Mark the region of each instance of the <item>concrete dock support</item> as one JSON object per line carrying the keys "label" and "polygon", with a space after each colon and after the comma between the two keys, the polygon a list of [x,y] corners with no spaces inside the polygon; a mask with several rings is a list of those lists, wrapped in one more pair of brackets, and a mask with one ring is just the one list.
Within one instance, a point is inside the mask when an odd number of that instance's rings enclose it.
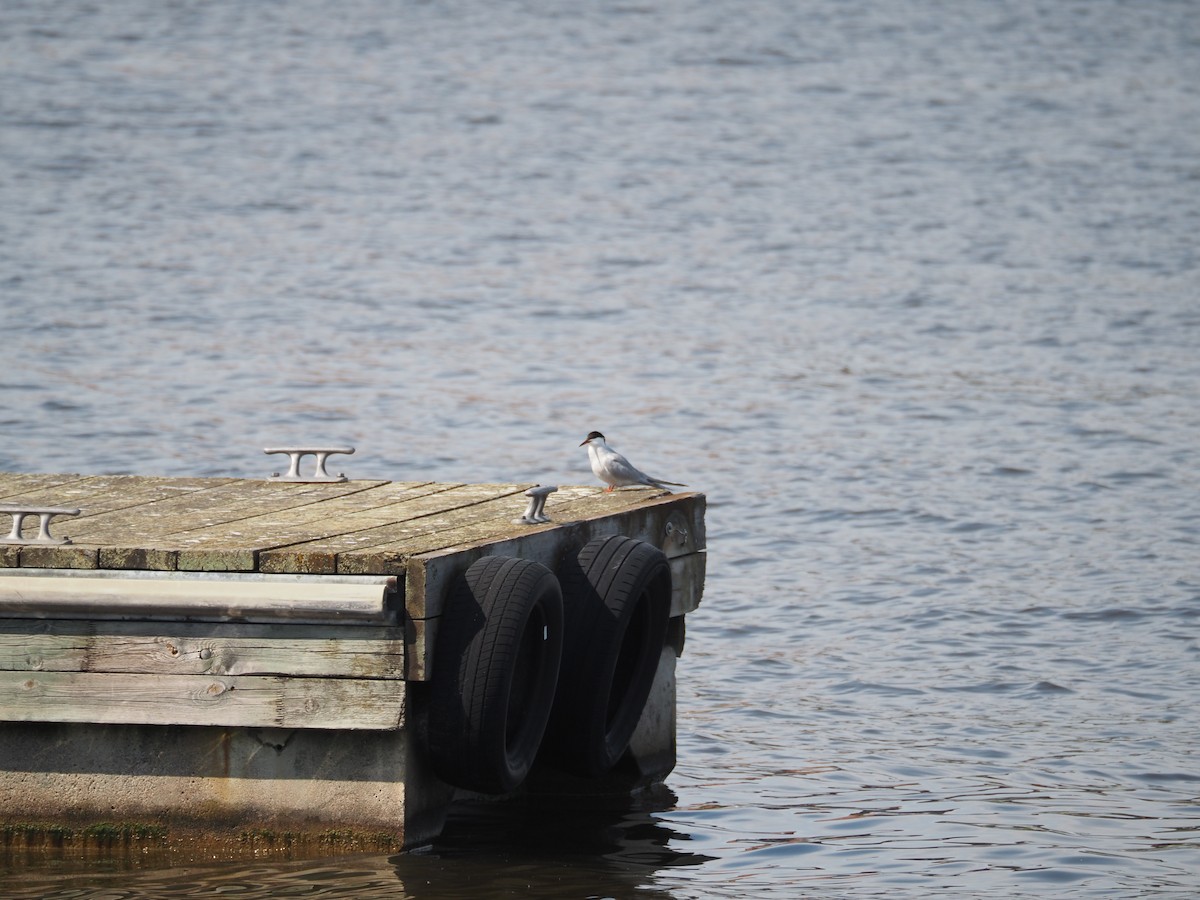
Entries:
{"label": "concrete dock support", "polygon": [[386,732],[342,732],[256,728],[24,723],[0,727],[0,758],[4,759],[5,776],[0,781],[0,807],[8,820],[58,823],[80,828],[100,822],[128,822],[208,834],[215,840],[238,837],[248,830],[313,835],[334,831],[396,846],[410,846],[430,840],[440,829],[453,790],[426,773],[408,729]]}

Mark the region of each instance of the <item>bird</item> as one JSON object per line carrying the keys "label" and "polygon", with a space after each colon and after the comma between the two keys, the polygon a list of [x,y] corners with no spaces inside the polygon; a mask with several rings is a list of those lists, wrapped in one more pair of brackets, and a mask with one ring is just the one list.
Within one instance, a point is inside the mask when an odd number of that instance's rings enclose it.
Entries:
{"label": "bird", "polygon": [[666,489],[667,484],[674,487],[682,487],[686,485],[650,477],[632,465],[623,455],[609,447],[603,434],[598,431],[591,431],[579,446],[587,446],[592,470],[596,477],[607,484],[605,492],[611,492],[617,487],[635,485],[645,485]]}

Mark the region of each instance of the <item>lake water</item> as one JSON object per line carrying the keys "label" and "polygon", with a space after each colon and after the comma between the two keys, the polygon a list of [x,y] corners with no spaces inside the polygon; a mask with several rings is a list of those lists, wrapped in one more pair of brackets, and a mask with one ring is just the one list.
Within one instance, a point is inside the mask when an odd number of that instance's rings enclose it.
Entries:
{"label": "lake water", "polygon": [[260,448],[316,440],[358,448],[338,466],[353,477],[591,484],[580,439],[597,428],[644,469],[708,494],[709,578],[680,663],[679,764],[663,790],[618,808],[460,810],[436,845],[418,854],[174,869],[0,872],[0,893],[15,896],[625,897],[1194,896],[1200,884],[1200,10],[1188,0],[1014,0],[543,2],[201,2],[3,0],[0,16],[0,471],[259,476],[278,466]]}

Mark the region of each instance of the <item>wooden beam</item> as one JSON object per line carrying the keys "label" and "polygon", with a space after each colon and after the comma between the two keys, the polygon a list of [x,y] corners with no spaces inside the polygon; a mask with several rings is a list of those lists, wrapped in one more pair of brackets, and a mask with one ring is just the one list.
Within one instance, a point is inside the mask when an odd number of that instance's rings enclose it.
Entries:
{"label": "wooden beam", "polygon": [[403,627],[340,626],[334,630],[321,626],[140,622],[80,620],[0,619],[0,670],[23,672],[98,672],[157,675],[269,675],[403,679],[405,675],[405,635]]}
{"label": "wooden beam", "polygon": [[250,676],[234,677],[162,675],[151,678],[135,674],[31,672],[0,672],[0,721],[73,722],[115,724],[394,730],[403,726],[407,686],[404,681]]}
{"label": "wooden beam", "polygon": [[175,575],[169,576],[99,573],[72,573],[50,569],[34,571],[23,569],[0,569],[0,615],[75,618],[142,618],[177,620],[233,620],[256,622],[395,623],[399,598],[396,580],[387,577],[357,580],[332,577],[242,575]]}
{"label": "wooden beam", "polygon": [[20,567],[25,568],[95,569],[98,565],[98,556],[99,548],[92,546],[61,545],[57,546],[24,545],[17,547],[20,551]]}
{"label": "wooden beam", "polygon": [[669,560],[672,576],[672,600],[670,616],[674,617],[684,615],[697,609],[701,601],[706,575],[707,553],[702,552],[672,557]]}
{"label": "wooden beam", "polygon": [[[694,515],[696,494],[673,494],[656,490],[620,491],[609,494],[590,488],[566,488],[559,499],[552,493],[545,509],[553,521],[540,525],[514,524],[509,506],[481,506],[468,515],[438,517],[437,527],[413,527],[393,541],[343,552],[338,556],[338,573],[349,575],[386,574],[405,571],[409,559],[457,548],[465,550],[506,541],[520,541],[527,552],[530,544],[548,542],[535,539],[535,535],[551,533],[562,527],[606,519],[623,523],[620,528],[613,527],[612,534],[624,527],[636,529],[625,533],[660,547],[670,556],[703,549],[703,514]],[[674,518],[685,524],[683,531],[688,535],[683,546],[664,527],[657,528],[657,512],[668,506],[678,506],[689,511]],[[410,603],[410,614],[421,617]],[[558,538],[550,538],[549,543],[556,545]]]}

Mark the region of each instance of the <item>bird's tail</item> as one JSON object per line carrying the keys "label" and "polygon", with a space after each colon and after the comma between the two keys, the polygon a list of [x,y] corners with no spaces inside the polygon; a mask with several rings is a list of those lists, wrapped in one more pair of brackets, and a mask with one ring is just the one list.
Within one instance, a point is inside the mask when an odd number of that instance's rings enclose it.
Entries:
{"label": "bird's tail", "polygon": [[654,485],[659,487],[672,486],[680,487],[688,485],[682,483],[678,483],[666,481],[658,479],[651,479]]}

